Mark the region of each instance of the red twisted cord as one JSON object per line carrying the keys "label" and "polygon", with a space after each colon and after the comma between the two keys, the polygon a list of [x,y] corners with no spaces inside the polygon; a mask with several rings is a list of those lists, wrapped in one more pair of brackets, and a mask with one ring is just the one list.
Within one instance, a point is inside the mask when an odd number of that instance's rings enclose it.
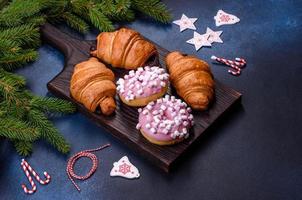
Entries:
{"label": "red twisted cord", "polygon": [[[79,186],[75,183],[74,179],[82,180],[86,180],[87,179],[91,176],[93,175],[97,168],[98,160],[95,154],[91,153],[92,152],[98,151],[110,146],[110,144],[107,144],[100,147],[94,149],[86,150],[79,152],[71,157],[68,161],[66,171],[68,175],[69,178],[78,191],[80,191],[80,190]],[[92,160],[92,166],[90,170],[86,175],[82,176],[77,175],[75,174],[73,169],[76,162],[80,157],[86,157]]]}

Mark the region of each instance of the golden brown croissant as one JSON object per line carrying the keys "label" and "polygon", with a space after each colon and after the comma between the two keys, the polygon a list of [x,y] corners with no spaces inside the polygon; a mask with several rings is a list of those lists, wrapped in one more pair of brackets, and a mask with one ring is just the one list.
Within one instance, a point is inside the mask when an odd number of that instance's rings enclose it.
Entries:
{"label": "golden brown croissant", "polygon": [[100,106],[102,113],[106,115],[109,115],[115,110],[116,106],[114,99],[116,92],[116,86],[114,83],[115,78],[113,72],[109,69],[103,64],[99,62],[97,58],[91,58],[88,60],[80,63],[75,66],[73,75],[72,76],[70,84],[70,90],[72,97],[84,105],[90,111],[94,112],[98,106]]}
{"label": "golden brown croissant", "polygon": [[210,70],[209,66],[206,62],[195,57],[190,55],[184,55],[181,53],[176,51],[168,54],[166,58],[166,63],[168,70],[170,74],[170,80],[172,84],[175,88],[178,95],[184,99],[193,109],[201,110],[205,110],[208,106],[214,95],[214,83],[213,76]]}
{"label": "golden brown croissant", "polygon": [[137,32],[131,29],[122,28],[118,30],[113,32],[104,32],[98,35],[97,40],[97,49],[91,53],[91,55],[97,57],[103,61],[115,67],[123,68],[128,69],[135,69],[141,66],[144,66],[149,59],[154,56],[157,55],[157,51],[154,45],[142,38],[142,36]]}

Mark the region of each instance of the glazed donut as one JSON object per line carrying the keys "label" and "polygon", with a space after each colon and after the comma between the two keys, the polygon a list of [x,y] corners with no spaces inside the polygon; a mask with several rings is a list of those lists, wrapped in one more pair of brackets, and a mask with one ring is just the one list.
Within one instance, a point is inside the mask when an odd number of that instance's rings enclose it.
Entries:
{"label": "glazed donut", "polygon": [[142,109],[140,108],[138,109],[139,115],[139,122],[136,127],[142,134],[146,139],[152,143],[159,145],[170,145],[178,143],[184,139],[189,137],[189,128],[194,124],[193,117],[191,113],[191,108],[187,106],[187,104],[179,99],[177,99],[173,96],[166,95],[165,97],[149,103],[147,106]]}
{"label": "glazed donut", "polygon": [[125,75],[124,78],[120,78],[117,82],[117,90],[120,98],[126,105],[137,107],[146,105],[150,102],[155,100],[161,97],[166,93],[168,86],[168,82],[169,76],[164,69],[156,66],[151,67],[147,66],[145,67],[140,67],[135,71],[133,70],[129,71],[129,74]]}

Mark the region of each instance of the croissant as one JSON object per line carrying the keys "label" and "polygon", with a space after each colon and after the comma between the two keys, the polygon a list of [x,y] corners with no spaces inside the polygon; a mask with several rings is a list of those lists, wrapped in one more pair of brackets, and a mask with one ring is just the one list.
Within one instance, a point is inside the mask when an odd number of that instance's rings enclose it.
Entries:
{"label": "croissant", "polygon": [[131,29],[123,28],[113,32],[104,32],[98,35],[97,40],[97,49],[91,52],[91,55],[96,57],[106,63],[110,64],[115,67],[129,69],[136,69],[141,66],[143,66],[153,57],[157,55],[157,51],[155,46],[151,43],[147,41],[137,32]]}
{"label": "croissant", "polygon": [[168,70],[170,74],[170,80],[172,84],[175,88],[178,95],[184,99],[193,109],[199,110],[203,110],[207,109],[209,104],[212,100],[214,95],[214,83],[213,76],[210,69],[208,64],[204,61],[190,55],[184,55],[181,53],[176,51],[168,54],[166,58],[166,63]]}
{"label": "croissant", "polygon": [[70,90],[72,97],[84,105],[90,111],[94,112],[98,106],[100,106],[102,113],[106,115],[110,115],[115,110],[116,106],[114,99],[116,92],[116,86],[114,83],[115,77],[112,71],[103,64],[99,62],[97,58],[91,58],[88,60],[80,63],[75,66],[73,74],[71,79],[70,86]]}

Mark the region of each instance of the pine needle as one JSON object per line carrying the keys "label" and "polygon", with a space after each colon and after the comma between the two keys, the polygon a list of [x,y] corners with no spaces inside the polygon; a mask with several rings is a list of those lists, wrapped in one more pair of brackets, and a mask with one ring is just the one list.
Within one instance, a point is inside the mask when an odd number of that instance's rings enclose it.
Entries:
{"label": "pine needle", "polygon": [[29,112],[28,119],[33,126],[39,128],[39,131],[42,137],[46,140],[52,145],[59,151],[65,154],[69,152],[70,150],[70,146],[65,140],[63,137],[54,126],[45,116],[44,114],[37,110],[34,110],[34,109]]}
{"label": "pine needle", "polygon": [[64,113],[66,114],[75,112],[75,106],[71,103],[64,100],[55,98],[47,97],[40,97],[36,96],[32,98],[31,103],[30,103],[32,107],[37,109],[43,112],[50,113]]}
{"label": "pine needle", "polygon": [[18,52],[18,53],[6,55],[0,57],[0,65],[6,70],[11,71],[20,67],[29,62],[31,62],[37,59],[38,55],[38,54],[35,50],[31,49],[27,49],[29,50],[23,50]]}
{"label": "pine needle", "polygon": [[27,156],[30,155],[31,151],[32,153],[33,146],[32,142],[20,140],[16,140],[14,141],[14,145],[16,149],[16,150],[19,154],[23,156]]}
{"label": "pine needle", "polygon": [[66,13],[63,13],[62,17],[67,24],[72,28],[73,28],[82,33],[86,33],[89,29],[89,27],[87,23],[83,20],[77,16],[69,12],[64,12]]}
{"label": "pine needle", "polygon": [[132,0],[133,6],[134,9],[139,11],[163,23],[170,23],[172,18],[172,17],[169,12],[168,12],[166,7],[163,3],[158,0],[150,0],[146,1],[142,0]]}
{"label": "pine needle", "polygon": [[38,130],[30,126],[26,123],[22,121],[18,120],[17,120],[14,118],[5,117],[0,119],[0,136],[8,138],[12,140],[16,140],[14,139],[25,141],[32,141],[38,138],[39,135]]}
{"label": "pine needle", "polygon": [[114,30],[114,28],[111,21],[96,8],[93,8],[89,10],[89,15],[91,23],[97,28],[101,31],[110,31]]}
{"label": "pine needle", "polygon": [[1,31],[0,32],[0,46],[1,48],[1,43],[4,41],[12,43],[13,46],[14,44],[14,47],[21,46],[32,47],[36,47],[40,45],[40,36],[38,27],[35,26],[31,24],[26,24],[15,27],[8,28]]}

